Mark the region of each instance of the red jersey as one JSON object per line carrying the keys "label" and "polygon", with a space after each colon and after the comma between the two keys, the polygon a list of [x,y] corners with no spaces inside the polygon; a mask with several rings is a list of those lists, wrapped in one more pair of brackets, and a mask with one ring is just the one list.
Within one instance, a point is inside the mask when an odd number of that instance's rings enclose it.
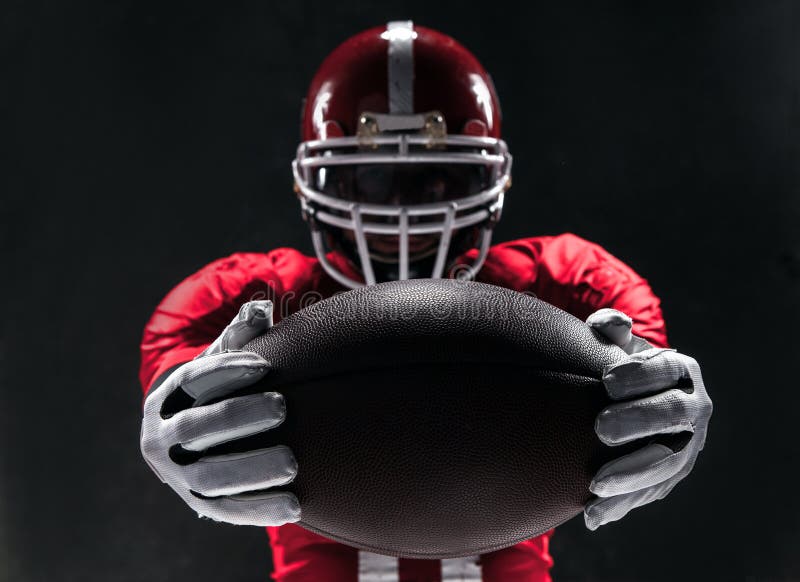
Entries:
{"label": "red jersey", "polygon": [[[157,378],[178,365],[193,359],[219,335],[245,302],[258,299],[273,300],[275,321],[313,302],[345,289],[326,274],[318,260],[285,247],[268,253],[238,253],[213,262],[179,284],[162,300],[144,329],[141,348],[140,382],[145,393]],[[558,236],[528,238],[492,246],[476,280],[530,293],[582,319],[603,306],[621,310],[633,319],[633,332],[656,346],[666,346],[666,331],[658,300],[646,282],[629,267],[597,245],[569,233]],[[455,579],[464,582],[549,582],[552,559],[547,548],[551,532],[505,549],[469,558],[438,560],[397,559],[361,551],[312,533],[294,524],[267,528],[273,551],[274,579],[279,582],[392,582],[444,582]],[[333,263],[353,277],[358,277],[341,256],[330,256]]]}

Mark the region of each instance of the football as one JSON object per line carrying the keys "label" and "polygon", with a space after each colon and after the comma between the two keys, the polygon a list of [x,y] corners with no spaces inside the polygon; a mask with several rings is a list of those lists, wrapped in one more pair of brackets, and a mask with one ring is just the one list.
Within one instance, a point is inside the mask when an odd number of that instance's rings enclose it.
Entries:
{"label": "football", "polygon": [[419,279],[384,283],[347,292],[316,303],[288,317],[244,347],[265,357],[274,368],[254,389],[284,394],[288,413],[283,425],[254,437],[260,446],[289,445],[300,466],[296,479],[286,487],[298,496],[302,512],[301,526],[332,539],[370,551],[409,558],[442,558],[473,555],[500,549],[542,533],[580,513],[591,495],[587,487],[597,468],[620,452],[601,444],[593,430],[595,416],[609,401],[600,379],[604,367],[625,357],[624,351],[597,336],[583,321],[533,296],[490,285],[452,280]]}

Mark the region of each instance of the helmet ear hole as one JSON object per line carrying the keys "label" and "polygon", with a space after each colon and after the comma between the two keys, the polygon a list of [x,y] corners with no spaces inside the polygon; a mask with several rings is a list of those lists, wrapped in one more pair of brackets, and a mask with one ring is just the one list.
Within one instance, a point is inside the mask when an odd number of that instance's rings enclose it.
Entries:
{"label": "helmet ear hole", "polygon": [[320,132],[319,139],[325,140],[323,139],[337,138],[344,137],[344,132],[340,124],[333,120],[326,120],[320,128]]}
{"label": "helmet ear hole", "polygon": [[476,119],[470,119],[466,121],[462,130],[462,134],[477,137],[488,137],[489,134],[487,125],[483,121]]}

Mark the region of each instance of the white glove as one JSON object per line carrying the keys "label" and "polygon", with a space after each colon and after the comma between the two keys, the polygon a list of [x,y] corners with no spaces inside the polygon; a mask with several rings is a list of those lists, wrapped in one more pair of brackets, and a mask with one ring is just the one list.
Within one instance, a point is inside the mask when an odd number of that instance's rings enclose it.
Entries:
{"label": "white glove", "polygon": [[631,355],[627,360],[604,369],[603,382],[610,397],[621,402],[609,405],[596,418],[595,431],[602,442],[612,447],[647,437],[685,432],[693,433],[686,443],[674,450],[664,444],[650,443],[631,453],[609,462],[600,468],[590,484],[590,491],[598,497],[587,504],[584,510],[585,523],[590,530],[623,517],[632,509],[663,498],[691,471],[699,453],[703,448],[713,404],[706,392],[698,363],[692,358],[670,349],[655,348],[643,339],[631,334],[632,320],[626,315],[614,309],[602,309],[589,316],[587,324]]}
{"label": "white glove", "polygon": [[[228,398],[207,405],[263,378],[269,372],[269,363],[255,353],[240,351],[245,344],[272,326],[272,302],[257,301],[244,304],[238,314],[218,338],[200,356],[176,369],[164,382],[149,393],[145,401],[141,435],[141,451],[152,470],[202,517],[240,525],[272,526],[300,520],[300,509],[296,496],[287,492],[269,492],[269,488],[290,483],[297,473],[297,464],[289,447],[280,446],[222,455],[200,456],[202,451],[219,444],[265,431],[280,424],[285,418],[285,402],[280,394],[271,392]],[[191,408],[176,406],[181,390],[195,400]]]}

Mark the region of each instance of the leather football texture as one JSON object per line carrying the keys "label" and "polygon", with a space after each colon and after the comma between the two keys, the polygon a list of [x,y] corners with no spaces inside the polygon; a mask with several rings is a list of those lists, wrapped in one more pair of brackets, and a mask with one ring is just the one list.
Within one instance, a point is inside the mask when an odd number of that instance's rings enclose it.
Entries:
{"label": "leather football texture", "polygon": [[340,294],[312,305],[288,317],[244,347],[265,357],[274,368],[252,391],[275,390],[285,395],[287,418],[281,426],[248,439],[249,447],[285,444],[293,450],[299,466],[297,478],[284,488],[296,493],[302,509],[301,526],[337,541],[383,554],[414,558],[446,558],[479,554],[500,549],[542,533],[580,513],[591,495],[587,486],[598,467],[621,452],[603,445],[593,432],[595,416],[610,401],[600,380],[604,366],[625,358],[624,352],[596,335],[584,322],[545,302],[528,295],[487,284],[449,280],[420,279],[385,283]]}

